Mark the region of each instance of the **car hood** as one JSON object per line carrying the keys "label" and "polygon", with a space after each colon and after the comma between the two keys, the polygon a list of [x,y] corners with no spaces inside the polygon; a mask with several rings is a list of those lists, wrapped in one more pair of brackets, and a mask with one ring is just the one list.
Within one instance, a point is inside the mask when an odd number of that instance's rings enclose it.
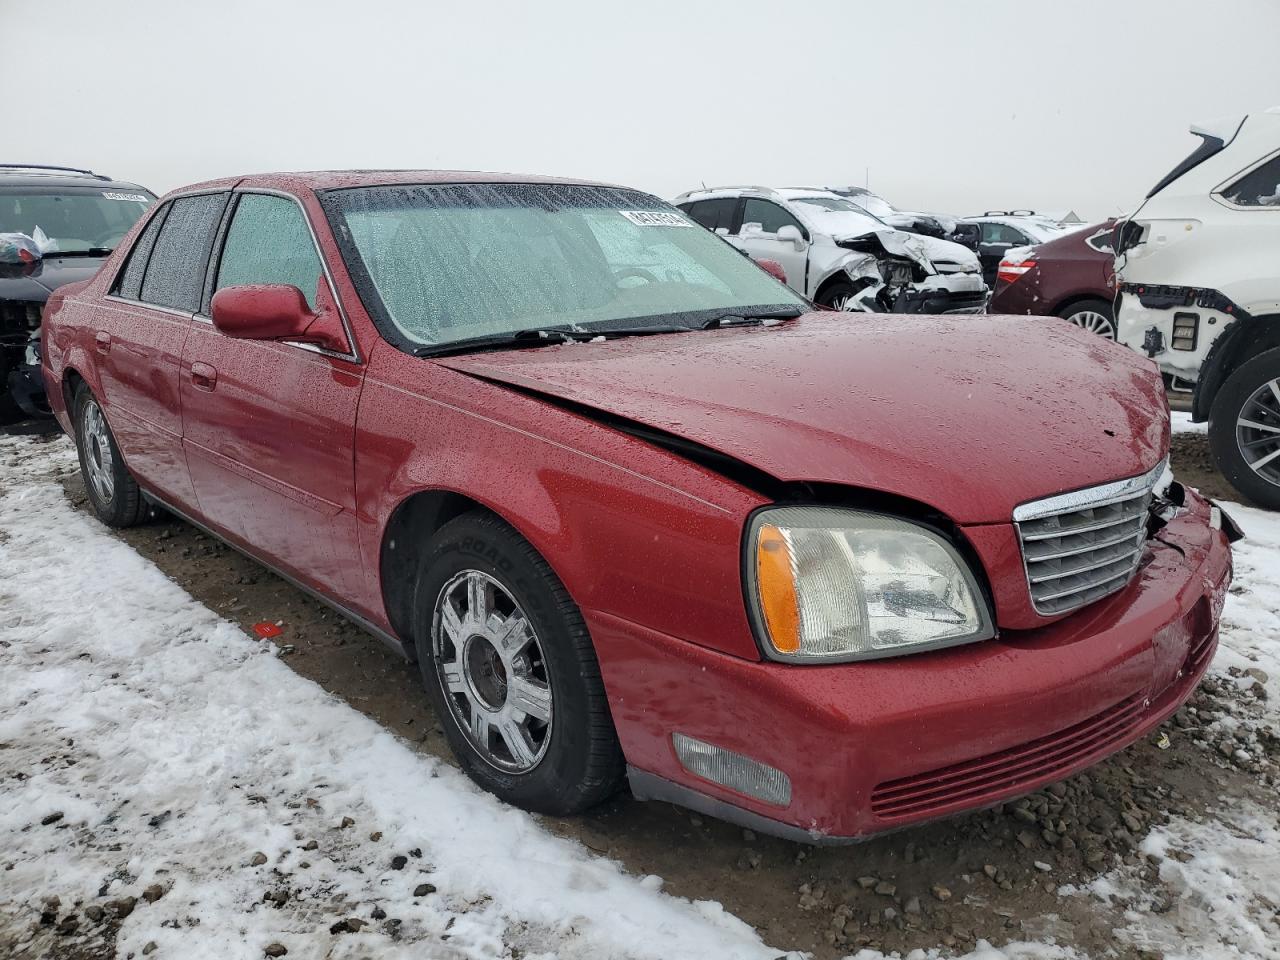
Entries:
{"label": "car hood", "polygon": [[837,242],[862,238],[874,235],[887,253],[910,259],[931,270],[934,261],[954,262],[976,272],[979,268],[978,261],[974,253],[962,245],[942,239],[895,229],[858,214],[842,211],[824,211],[813,216],[821,230]]}
{"label": "car hood", "polygon": [[961,524],[1008,522],[1020,502],[1140,474],[1155,466],[1168,448],[1168,422],[1161,381],[1152,364],[1131,351],[1060,321],[1005,317],[939,317],[900,315],[811,314],[784,324],[632,338],[434,360],[467,374],[581,405],[696,442],[787,482],[824,482],[890,493],[928,504]]}
{"label": "car hood", "polygon": [[95,257],[61,257],[56,254],[51,254],[31,264],[0,264],[0,299],[43,303],[53,291],[64,285],[89,279],[95,275],[106,259]]}

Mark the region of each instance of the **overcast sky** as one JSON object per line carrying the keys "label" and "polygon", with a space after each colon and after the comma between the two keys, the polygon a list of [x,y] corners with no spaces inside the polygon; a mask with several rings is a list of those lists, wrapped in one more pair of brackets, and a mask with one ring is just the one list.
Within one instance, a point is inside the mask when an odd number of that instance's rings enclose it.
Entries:
{"label": "overcast sky", "polygon": [[579,176],[636,186],[669,198],[702,182],[784,185],[864,183],[902,207],[968,214],[991,208],[1074,208],[1092,219],[1127,208],[1194,146],[1188,123],[1280,104],[1280,4],[1273,0],[1029,0],[904,2],[840,0],[694,0],[395,3],[384,0],[225,0],[217,3],[0,0],[0,160],[83,165],[163,191],[204,178],[269,170],[341,167],[441,167]]}

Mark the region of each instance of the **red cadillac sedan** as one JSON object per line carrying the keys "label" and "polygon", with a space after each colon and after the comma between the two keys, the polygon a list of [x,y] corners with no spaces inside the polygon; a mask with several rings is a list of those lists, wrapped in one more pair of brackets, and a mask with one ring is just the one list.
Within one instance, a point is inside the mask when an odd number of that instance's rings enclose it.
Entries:
{"label": "red cadillac sedan", "polygon": [[1229,519],[1170,475],[1164,390],[1154,366],[1136,354],[1075,329],[1009,319],[820,313],[716,237],[651,195],[609,185],[469,173],[366,171],[252,176],[176,190],[154,206],[94,278],[54,293],[43,326],[43,370],[59,423],[76,439],[92,508],[111,527],[138,523],[156,504],[210,531],[327,602],[416,661],[461,766],[484,788],[525,809],[563,814],[589,807],[629,780],[631,790],[802,841],[837,841],[998,802],[1085,768],[1147,733],[1184,702],[1211,659],[1231,570]]}

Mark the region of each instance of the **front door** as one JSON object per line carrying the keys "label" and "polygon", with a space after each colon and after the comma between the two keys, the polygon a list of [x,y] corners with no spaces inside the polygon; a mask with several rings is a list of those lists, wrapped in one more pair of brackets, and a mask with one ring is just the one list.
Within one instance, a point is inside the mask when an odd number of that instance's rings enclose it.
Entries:
{"label": "front door", "polygon": [[[198,316],[189,334],[182,364],[183,443],[203,514],[224,532],[240,537],[255,553],[308,586],[339,597],[361,584],[354,497],[354,428],[363,372],[352,342],[345,356],[301,344],[234,339],[225,335]],[[287,284],[299,288],[313,311],[339,310],[302,207],[294,198],[273,194],[238,193],[213,274],[210,295],[223,287],[253,284]]]}
{"label": "front door", "polygon": [[[749,196],[745,201],[741,226],[737,235],[729,239],[749,254],[754,260],[771,259],[781,264],[786,273],[788,285],[802,295],[807,295],[808,232],[798,220],[778,203]],[[779,238],[776,233],[785,226],[794,227],[801,236],[803,249],[799,249],[793,240]]]}

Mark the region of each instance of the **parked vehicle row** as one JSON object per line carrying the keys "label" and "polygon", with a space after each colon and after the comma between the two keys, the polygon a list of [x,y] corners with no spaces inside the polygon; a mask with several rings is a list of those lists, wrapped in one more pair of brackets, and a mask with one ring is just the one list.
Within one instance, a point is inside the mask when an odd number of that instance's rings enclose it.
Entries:
{"label": "parked vehicle row", "polygon": [[35,258],[15,258],[13,262],[0,262],[0,425],[52,416],[39,373],[39,342],[41,310],[50,294],[63,285],[92,277],[117,244],[156,198],[139,185],[72,168],[7,164],[0,164],[0,236],[40,237]]}
{"label": "parked vehicle row", "polygon": [[758,260],[771,260],[782,265],[791,289],[821,305],[848,311],[925,313],[977,313],[985,311],[988,290],[980,275],[977,256],[964,246],[934,237],[909,234],[891,227],[852,202],[829,191],[809,188],[724,187],[687,192],[676,199],[676,205],[694,220]]}
{"label": "parked vehicle row", "polygon": [[[77,444],[92,510],[113,527],[138,523],[152,503],[186,517],[314,593],[416,661],[460,766],[483,787],[520,807],[561,814],[585,809],[628,780],[633,791],[806,842],[837,842],[999,802],[1069,776],[1152,731],[1186,701],[1211,659],[1231,574],[1231,519],[1168,472],[1169,426],[1160,374],[1146,358],[1072,328],[1014,318],[812,312],[808,295],[837,303],[827,283],[847,283],[864,308],[966,303],[982,285],[971,250],[886,229],[826,191],[707,190],[681,199],[687,213],[640,191],[589,183],[435,171],[351,172],[239,177],[180,188],[153,205],[93,277],[54,290],[43,315],[41,365],[52,411]],[[784,285],[732,248],[789,257]]]}

